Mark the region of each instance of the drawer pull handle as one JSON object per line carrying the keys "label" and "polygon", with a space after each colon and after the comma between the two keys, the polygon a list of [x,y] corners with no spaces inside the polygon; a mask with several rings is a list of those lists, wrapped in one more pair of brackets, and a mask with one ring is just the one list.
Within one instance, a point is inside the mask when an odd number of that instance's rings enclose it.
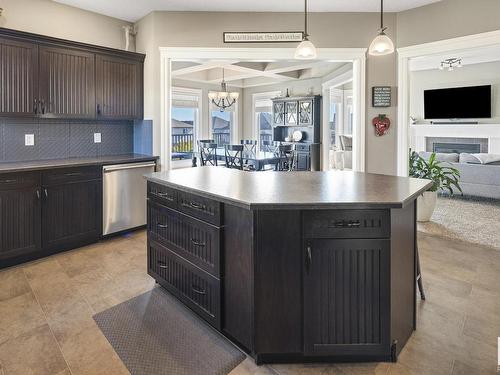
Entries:
{"label": "drawer pull handle", "polygon": [[48,191],[45,187],[44,192],[44,194],[47,199],[48,197]]}
{"label": "drawer pull handle", "polygon": [[78,172],[73,172],[71,173],[65,173],[65,176],[70,177],[75,176],[79,176],[83,174],[84,173]]}
{"label": "drawer pull handle", "polygon": [[168,225],[166,224],[157,223],[156,225],[158,225],[156,226],[162,229],[164,229],[168,228]]}
{"label": "drawer pull handle", "polygon": [[356,222],[349,222],[347,225],[347,227],[360,227],[361,223],[358,221],[354,221]]}
{"label": "drawer pull handle", "polygon": [[206,293],[206,291],[200,288],[195,285],[192,285],[192,290],[197,294],[201,295],[205,295]]}
{"label": "drawer pull handle", "polygon": [[195,239],[191,238],[191,242],[196,246],[198,246],[202,247],[206,246],[206,243],[205,242],[201,242]]}
{"label": "drawer pull handle", "polygon": [[167,199],[168,200],[173,201],[173,197],[169,196],[169,194],[167,193],[162,192],[158,192],[155,194],[161,198]]}
{"label": "drawer pull handle", "polygon": [[202,204],[198,204],[194,202],[190,202],[189,205],[191,207],[195,209],[201,210],[201,208],[202,210],[204,206]]}
{"label": "drawer pull handle", "polygon": [[3,183],[13,183],[18,181],[15,179],[7,179],[5,180],[1,180],[0,182]]}
{"label": "drawer pull handle", "polygon": [[166,264],[160,261],[158,261],[158,265],[160,269],[166,269],[168,268]]}
{"label": "drawer pull handle", "polygon": [[36,191],[37,199],[40,199],[41,197],[40,190],[37,189]]}

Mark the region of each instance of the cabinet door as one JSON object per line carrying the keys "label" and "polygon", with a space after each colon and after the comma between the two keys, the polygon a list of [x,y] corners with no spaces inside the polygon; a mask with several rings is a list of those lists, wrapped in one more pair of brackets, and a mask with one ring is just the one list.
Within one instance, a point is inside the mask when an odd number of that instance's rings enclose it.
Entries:
{"label": "cabinet door", "polygon": [[44,249],[53,250],[63,250],[74,247],[97,241],[100,236],[101,230],[101,214],[102,188],[100,180],[92,180],[94,181],[81,182],[45,187],[43,189],[42,222],[42,239]]}
{"label": "cabinet door", "polygon": [[97,117],[105,119],[142,119],[143,115],[143,64],[139,62],[111,56],[96,55],[96,88]]}
{"label": "cabinet door", "polygon": [[59,48],[44,46],[40,46],[39,50],[40,62],[40,67],[39,71],[40,77],[40,109],[42,116],[46,117],[61,118],[95,118],[95,99],[94,54],[63,48]]}
{"label": "cabinet door", "polygon": [[297,157],[296,164],[296,170],[302,171],[306,171],[310,169],[310,159],[308,151],[307,153],[299,152],[296,157]]}
{"label": "cabinet door", "polygon": [[313,100],[302,100],[300,101],[299,102],[299,125],[305,126],[309,126],[313,124]]}
{"label": "cabinet door", "polygon": [[297,101],[294,101],[290,102],[285,102],[285,125],[288,125],[293,126],[298,124],[298,103]]}
{"label": "cabinet door", "polygon": [[285,115],[284,102],[273,102],[273,121],[274,125],[284,125],[284,117]]}
{"label": "cabinet door", "polygon": [[390,245],[389,240],[365,240],[353,239],[347,240],[320,239],[305,241],[304,292],[304,350],[307,355],[337,355],[341,356],[358,355],[390,355],[389,328],[389,298],[390,294],[389,255]]}
{"label": "cabinet door", "polygon": [[37,44],[11,40],[7,38],[0,38],[0,116],[17,117],[34,117],[37,113],[38,83],[38,49]]}
{"label": "cabinet door", "polygon": [[11,258],[38,251],[40,250],[40,192],[39,187],[30,187],[22,189],[0,191],[0,263],[7,258]]}

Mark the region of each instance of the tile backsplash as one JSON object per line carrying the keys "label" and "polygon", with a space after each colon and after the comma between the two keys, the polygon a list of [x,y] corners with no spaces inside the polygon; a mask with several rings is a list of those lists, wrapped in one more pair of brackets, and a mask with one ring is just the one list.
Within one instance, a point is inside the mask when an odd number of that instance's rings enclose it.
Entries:
{"label": "tile backsplash", "polygon": [[[134,152],[134,124],[130,121],[67,121],[42,119],[38,120],[15,120],[1,119],[0,124],[0,162],[54,159],[73,157],[88,157],[129,153]],[[34,134],[35,142],[34,146],[25,146],[25,134]],[[94,133],[101,133],[101,143],[94,143]]]}

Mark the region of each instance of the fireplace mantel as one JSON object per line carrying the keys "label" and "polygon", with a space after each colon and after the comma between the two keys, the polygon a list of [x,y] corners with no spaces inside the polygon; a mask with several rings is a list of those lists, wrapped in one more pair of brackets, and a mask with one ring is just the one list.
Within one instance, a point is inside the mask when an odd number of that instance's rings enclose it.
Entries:
{"label": "fireplace mantel", "polygon": [[420,124],[410,125],[410,146],[413,150],[422,151],[426,149],[426,137],[442,137],[465,138],[484,138],[488,140],[488,153],[500,154],[500,124],[451,124]]}

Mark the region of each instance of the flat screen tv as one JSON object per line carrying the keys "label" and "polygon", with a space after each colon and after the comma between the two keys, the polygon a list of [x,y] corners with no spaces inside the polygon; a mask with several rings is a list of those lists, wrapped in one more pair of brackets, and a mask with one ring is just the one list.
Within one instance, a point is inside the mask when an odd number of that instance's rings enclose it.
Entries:
{"label": "flat screen tv", "polygon": [[485,85],[483,86],[476,86],[440,89],[424,90],[424,119],[466,119],[491,118],[491,85]]}

